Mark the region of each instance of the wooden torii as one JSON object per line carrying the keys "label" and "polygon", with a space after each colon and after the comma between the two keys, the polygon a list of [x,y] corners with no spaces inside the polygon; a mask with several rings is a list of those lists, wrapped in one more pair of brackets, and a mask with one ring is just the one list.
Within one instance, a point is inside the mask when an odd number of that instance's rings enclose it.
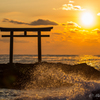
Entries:
{"label": "wooden torii", "polygon": [[[3,32],[10,32],[10,35],[2,35],[2,37],[10,37],[10,55],[9,59],[10,57],[9,62],[11,64],[13,64],[13,37],[38,37],[38,62],[41,62],[41,37],[48,37],[51,35],[41,35],[41,31],[52,31],[50,30],[54,28],[52,27],[38,28],[6,28],[0,27],[0,30]],[[38,34],[39,35],[27,35],[27,31],[36,32],[37,30]],[[13,33],[17,31],[17,32],[21,31],[24,31],[24,35],[14,35]]]}

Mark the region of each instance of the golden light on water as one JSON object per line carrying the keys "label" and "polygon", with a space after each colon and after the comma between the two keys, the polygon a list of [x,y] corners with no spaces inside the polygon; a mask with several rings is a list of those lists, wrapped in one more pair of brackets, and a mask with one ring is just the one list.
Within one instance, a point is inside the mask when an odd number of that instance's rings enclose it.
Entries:
{"label": "golden light on water", "polygon": [[86,63],[86,64],[91,66],[98,70],[100,70],[99,66],[98,68],[99,63],[98,62],[99,58],[97,56],[89,55],[82,55],[84,56],[80,56],[80,59],[78,63],[81,64],[82,63]]}

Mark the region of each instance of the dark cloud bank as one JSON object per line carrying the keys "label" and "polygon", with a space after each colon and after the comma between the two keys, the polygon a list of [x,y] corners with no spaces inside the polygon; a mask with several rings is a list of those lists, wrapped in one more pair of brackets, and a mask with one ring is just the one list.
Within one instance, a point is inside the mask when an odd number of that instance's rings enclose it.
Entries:
{"label": "dark cloud bank", "polygon": [[31,25],[35,26],[38,25],[57,25],[59,24],[53,21],[41,19],[35,20],[37,21],[32,21],[31,23],[27,23],[20,21],[11,20],[6,18],[4,18],[2,22],[7,22],[16,24],[20,24]]}

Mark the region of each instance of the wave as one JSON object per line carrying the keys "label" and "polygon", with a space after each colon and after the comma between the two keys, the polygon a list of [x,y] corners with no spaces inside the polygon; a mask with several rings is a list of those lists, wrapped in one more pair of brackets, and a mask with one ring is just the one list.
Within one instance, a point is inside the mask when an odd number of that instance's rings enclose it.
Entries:
{"label": "wave", "polygon": [[[49,88],[54,87],[67,86],[71,86],[76,82],[82,81],[85,80],[99,80],[100,72],[92,67],[84,63],[84,64],[73,65],[69,65],[60,63],[52,63],[42,62],[44,63],[36,64],[35,64],[33,68],[28,72],[30,77],[30,81],[24,84],[24,87],[27,88]],[[24,69],[25,71],[25,68]]]}
{"label": "wave", "polygon": [[[100,77],[100,71],[99,71],[92,67],[84,63],[83,64],[71,65],[59,63],[53,63],[41,62],[43,63],[27,64],[19,64],[17,63],[12,66],[11,66],[8,64],[0,64],[0,74],[1,80],[0,87],[3,88],[8,88],[19,89],[24,90],[20,92],[19,97],[15,97],[18,100],[26,99],[31,100],[48,100],[46,99],[53,100],[67,100],[65,99],[72,100],[91,100],[92,98],[92,94],[96,92],[91,92],[94,91],[98,91],[96,90],[100,89],[100,80],[99,75]],[[15,91],[16,96],[17,96],[16,92]]]}
{"label": "wave", "polygon": [[85,80],[99,80],[100,78],[100,71],[99,71],[92,67],[84,63],[83,64],[71,65],[59,63],[53,63],[41,62],[43,63],[27,64],[19,64],[17,63],[13,65],[13,67],[8,64],[0,64],[0,76],[2,77],[1,80],[1,88],[2,86],[10,88],[8,87],[12,86],[10,87],[13,88],[13,86],[17,88],[31,87],[36,88],[40,87],[44,88],[66,86],[72,86],[74,82],[74,81]]}

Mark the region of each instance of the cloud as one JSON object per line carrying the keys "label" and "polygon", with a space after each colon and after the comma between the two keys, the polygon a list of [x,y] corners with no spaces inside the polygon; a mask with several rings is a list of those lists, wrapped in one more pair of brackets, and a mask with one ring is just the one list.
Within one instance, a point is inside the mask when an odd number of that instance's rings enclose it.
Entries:
{"label": "cloud", "polygon": [[69,0],[69,3],[74,3],[74,1]]}
{"label": "cloud", "polygon": [[70,29],[71,34],[72,33],[75,33],[80,30],[76,29],[75,27],[74,29]]}
{"label": "cloud", "polygon": [[82,11],[86,9],[82,9],[81,6],[75,6],[72,4],[65,4],[62,6],[62,10],[79,10]]}
{"label": "cloud", "polygon": [[93,30],[91,31],[98,31],[100,29],[97,28]]}
{"label": "cloud", "polygon": [[27,23],[20,21],[11,20],[6,18],[4,18],[2,22],[8,22],[16,24],[27,24]]}
{"label": "cloud", "polygon": [[84,42],[91,43],[98,43],[98,39],[85,39]]}
{"label": "cloud", "polygon": [[[68,4],[63,4],[61,8],[60,8],[58,9],[66,10],[77,10],[82,11],[86,9],[84,9],[80,6],[78,5],[74,5],[74,1],[69,0]],[[52,9],[55,10],[59,10],[55,8],[54,8]]]}
{"label": "cloud", "polygon": [[38,25],[58,25],[58,23],[53,21],[41,19],[39,19],[30,23],[26,23],[21,21],[9,20],[11,19],[4,18],[2,22],[7,22],[16,24],[20,24],[31,25],[35,26]]}
{"label": "cloud", "polygon": [[46,43],[50,43],[50,41],[46,41]]}
{"label": "cloud", "polygon": [[62,35],[62,33],[54,33],[52,34],[58,35]]}
{"label": "cloud", "polygon": [[75,33],[79,31],[80,31],[81,27],[82,26],[80,26],[76,23],[71,21],[63,24],[61,25],[65,26],[66,31],[69,31],[71,33]]}
{"label": "cloud", "polygon": [[[29,41],[21,40],[14,39],[14,42],[17,43],[29,43]],[[10,41],[10,39],[9,38],[5,39],[3,38],[1,39],[0,37],[0,41],[6,43],[6,42],[9,43]]]}
{"label": "cloud", "polygon": [[100,30],[99,30],[96,32],[100,34]]}
{"label": "cloud", "polygon": [[100,34],[100,30],[98,28],[97,33]]}
{"label": "cloud", "polygon": [[92,32],[96,32],[96,33],[100,34],[100,29],[96,28],[97,29],[92,30]]}
{"label": "cloud", "polygon": [[64,24],[61,24],[68,27],[69,28],[81,28],[81,26],[80,26],[76,23],[71,21],[69,22],[68,22]]}
{"label": "cloud", "polygon": [[0,37],[0,41],[3,42],[10,42],[10,40],[8,39],[1,39]]}
{"label": "cloud", "polygon": [[99,13],[96,15],[100,16],[100,13]]}
{"label": "cloud", "polygon": [[29,24],[30,25],[57,25],[59,24],[53,21],[46,20],[40,19],[36,20],[38,21],[34,21]]}

